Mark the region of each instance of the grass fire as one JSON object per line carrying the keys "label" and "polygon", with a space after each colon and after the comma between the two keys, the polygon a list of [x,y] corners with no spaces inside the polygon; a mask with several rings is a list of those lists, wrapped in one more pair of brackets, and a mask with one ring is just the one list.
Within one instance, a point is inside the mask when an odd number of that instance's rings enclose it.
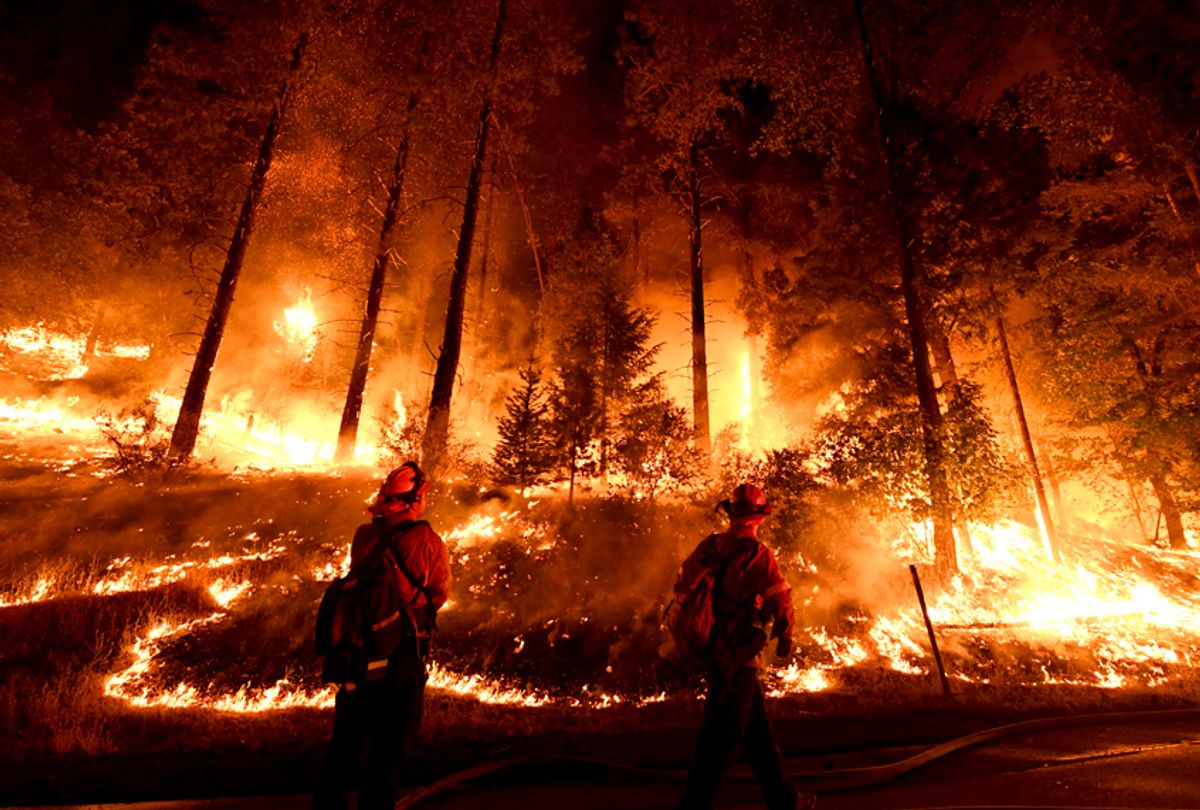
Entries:
{"label": "grass fire", "polygon": [[[470,0],[463,2],[173,0],[164,4],[34,6],[13,14],[1,51],[0,282],[0,795],[20,804],[280,796],[331,808],[360,786],[359,806],[456,806],[449,786],[518,791],[488,806],[561,806],[541,781],[629,790],[604,806],[706,806],[741,742],[769,806],[891,806],[969,798],[969,793],[851,794],[1003,733],[1113,712],[1136,723],[1191,721],[1200,679],[1200,178],[1200,20],[1187,4],[977,3],[847,0],[843,3]],[[349,727],[374,749],[359,783]],[[1171,795],[1200,801],[1200,782]]]}

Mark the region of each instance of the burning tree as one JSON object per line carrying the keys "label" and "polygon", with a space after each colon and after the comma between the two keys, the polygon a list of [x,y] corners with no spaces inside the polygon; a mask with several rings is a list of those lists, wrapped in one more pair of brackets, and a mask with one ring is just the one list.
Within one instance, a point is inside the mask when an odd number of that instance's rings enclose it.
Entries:
{"label": "burning tree", "polygon": [[433,383],[423,445],[423,460],[429,470],[436,474],[441,464],[449,433],[451,402],[460,359],[468,276],[479,202],[498,68],[507,10],[507,0],[499,0],[496,8],[494,32],[491,39],[486,82],[481,94],[479,121],[466,189],[466,196],[451,278],[444,334]]}
{"label": "burning tree", "polygon": [[278,138],[290,103],[308,36],[306,32],[297,40],[288,63],[287,74],[279,87],[258,151],[221,271],[212,306],[188,381],[171,441],[172,452],[183,459],[192,455],[199,432],[200,422],[209,383],[219,350],[248,246]]}
{"label": "burning tree", "polygon": [[659,151],[653,163],[683,208],[688,229],[688,286],[690,305],[691,345],[692,411],[696,446],[707,454],[711,438],[705,304],[705,281],[702,244],[703,212],[710,200],[705,188],[710,171],[707,154],[724,126],[723,114],[738,107],[739,101],[732,87],[741,74],[742,57],[740,32],[724,24],[716,4],[700,3],[672,6],[647,2],[632,4],[628,10],[620,54],[627,67],[626,104],[633,120],[659,141]]}
{"label": "burning tree", "polygon": [[[396,146],[385,186],[386,195],[365,299],[363,312],[338,433],[336,459],[343,461],[353,458],[366,385],[389,271],[398,248],[399,232],[404,219],[403,202],[406,189],[414,115],[422,97],[419,83],[423,78],[424,61],[428,59],[430,33],[428,29],[415,38],[418,42],[415,54],[409,54],[411,75],[401,118],[397,125]],[[424,9],[423,21],[430,21],[430,9]],[[407,31],[401,42],[412,42],[411,33]],[[411,25],[418,21],[408,20]]]}

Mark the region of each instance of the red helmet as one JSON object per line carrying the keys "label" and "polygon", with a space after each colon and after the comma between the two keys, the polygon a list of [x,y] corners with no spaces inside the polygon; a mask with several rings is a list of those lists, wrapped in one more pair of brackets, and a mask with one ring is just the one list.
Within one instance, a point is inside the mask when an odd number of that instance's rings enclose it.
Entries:
{"label": "red helmet", "polygon": [[771,513],[771,509],[761,488],[754,484],[748,483],[742,483],[735,488],[730,499],[722,501],[720,505],[729,517],[734,518],[748,517],[759,515],[764,516]]}
{"label": "red helmet", "polygon": [[416,462],[408,461],[391,472],[384,481],[375,500],[367,510],[379,517],[386,517],[405,511],[412,511],[423,498],[429,486],[424,474]]}

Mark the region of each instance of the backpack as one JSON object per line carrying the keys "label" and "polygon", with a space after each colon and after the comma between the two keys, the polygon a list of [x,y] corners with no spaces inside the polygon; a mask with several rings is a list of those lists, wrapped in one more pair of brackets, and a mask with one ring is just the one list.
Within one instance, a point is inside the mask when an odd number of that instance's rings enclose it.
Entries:
{"label": "backpack", "polygon": [[427,590],[406,569],[393,552],[393,543],[421,523],[412,522],[390,530],[383,528],[369,553],[349,574],[330,583],[323,596],[317,614],[315,652],[325,658],[321,680],[330,683],[344,683],[381,678],[386,674],[387,659],[405,643],[417,645],[418,623],[413,606],[404,599],[400,586],[400,577],[404,577],[429,600]]}
{"label": "backpack", "polygon": [[[747,547],[742,544],[722,556],[718,555],[715,548],[710,548],[707,554],[695,554],[686,561],[681,568],[674,588],[675,597],[666,609],[664,623],[678,646],[697,656],[703,656],[710,646],[712,630],[715,624],[714,603],[714,592],[731,562]],[[704,542],[714,546],[717,535],[709,535]]]}

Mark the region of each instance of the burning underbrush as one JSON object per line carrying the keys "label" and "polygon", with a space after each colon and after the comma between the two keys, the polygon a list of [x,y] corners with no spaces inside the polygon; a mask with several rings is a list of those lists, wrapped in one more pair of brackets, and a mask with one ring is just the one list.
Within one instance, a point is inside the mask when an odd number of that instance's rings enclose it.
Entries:
{"label": "burning underbrush", "polygon": [[[44,605],[69,606],[145,594],[190,593],[191,600],[144,616],[124,646],[105,655],[104,695],[130,705],[249,712],[330,705],[331,691],[319,683],[311,645],[312,616],[325,584],[345,570],[347,541],[375,484],[369,477],[199,475],[159,489],[93,476],[80,467],[73,478],[20,478],[7,495],[5,581],[12,583],[0,596],[0,619]],[[588,706],[652,702],[700,689],[693,666],[672,655],[659,622],[679,560],[714,524],[714,517],[687,502],[651,506],[615,497],[588,498],[571,510],[552,492],[538,499],[465,489],[442,493],[431,515],[451,550],[455,580],[451,602],[442,614],[432,686],[453,695],[493,704]],[[1011,521],[975,529],[963,575],[931,599],[931,612],[951,681],[981,685],[1041,684],[1101,687],[1186,685],[1200,648],[1197,556],[1084,537],[1073,537],[1060,565],[1050,565],[1035,528]],[[790,541],[777,531],[781,561],[794,585],[800,623],[796,656],[773,667],[768,677],[774,697],[825,691],[867,691],[905,682],[935,683],[927,639],[903,561],[920,551],[919,526],[889,549],[858,542],[817,521]]]}
{"label": "burning underbrush", "polygon": [[[378,483],[376,468],[262,468],[288,456],[286,435],[275,436],[277,452],[246,466],[201,465],[155,477],[114,470],[111,439],[70,397],[0,402],[15,440],[0,442],[0,582],[0,648],[4,650],[7,736],[32,740],[56,753],[105,751],[146,737],[149,725],[195,723],[194,717],[286,717],[331,706],[334,691],[318,681],[319,661],[311,654],[313,618],[325,585],[346,570],[349,539]],[[701,686],[695,666],[674,655],[660,621],[679,562],[720,521],[710,508],[727,481],[703,491],[650,503],[615,483],[608,492],[582,492],[570,508],[561,490],[522,494],[459,484],[436,491],[429,516],[451,550],[455,585],[441,621],[430,683],[436,723],[504,724],[503,737],[551,711],[566,725],[599,716],[632,718],[693,711]],[[930,594],[930,612],[952,688],[983,701],[1012,702],[1015,689],[1095,704],[1098,695],[1189,695],[1200,650],[1200,556],[1122,542],[1095,529],[1062,539],[1062,560],[1054,564],[1032,519],[972,526],[959,578]],[[787,475],[760,475],[776,498],[776,511],[764,530],[793,586],[798,618],[795,655],[767,670],[768,688],[783,712],[867,700],[879,704],[937,695],[937,675],[907,566],[929,560],[928,526],[879,523],[858,515],[833,489],[817,485],[794,457],[778,465]],[[137,415],[108,423],[138,442]]]}

